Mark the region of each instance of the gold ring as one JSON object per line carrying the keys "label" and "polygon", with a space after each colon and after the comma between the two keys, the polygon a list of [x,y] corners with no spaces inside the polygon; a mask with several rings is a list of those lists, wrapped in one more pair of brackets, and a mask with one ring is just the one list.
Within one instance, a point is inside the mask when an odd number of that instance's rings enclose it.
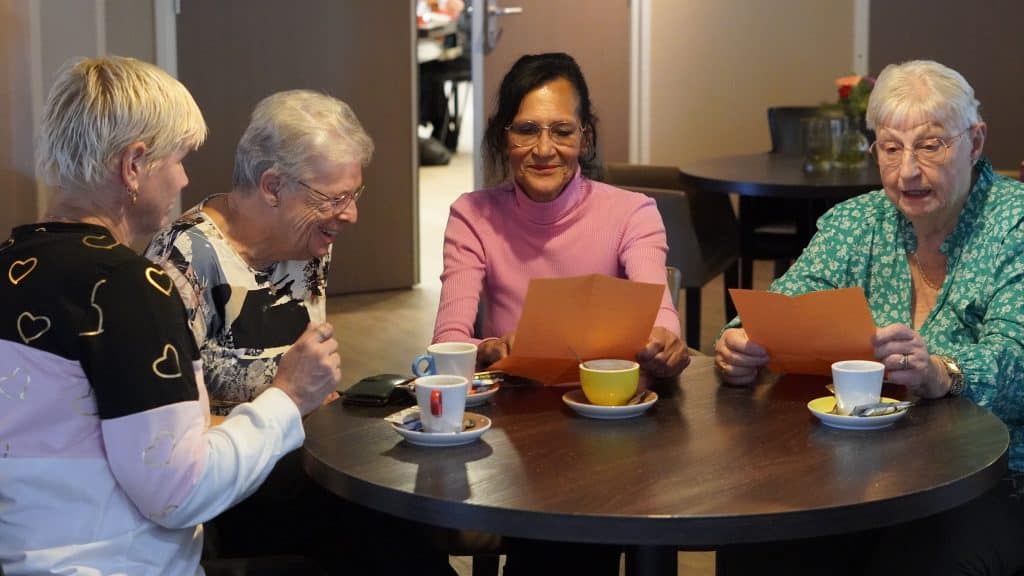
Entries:
{"label": "gold ring", "polygon": [[909,359],[909,355],[907,354],[903,354],[900,362],[899,369],[900,370],[906,370],[908,366]]}

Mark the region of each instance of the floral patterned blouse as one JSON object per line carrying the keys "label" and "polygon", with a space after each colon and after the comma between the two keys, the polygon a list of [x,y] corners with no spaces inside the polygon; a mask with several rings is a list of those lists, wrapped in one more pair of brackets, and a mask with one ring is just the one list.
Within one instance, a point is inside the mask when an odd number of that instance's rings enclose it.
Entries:
{"label": "floral patterned blouse", "polygon": [[281,358],[302,333],[310,321],[323,322],[326,314],[324,293],[330,256],[302,261],[280,261],[263,270],[253,270],[235,250],[216,225],[203,211],[207,198],[153,238],[144,255],[162,266],[176,284],[189,316],[190,327],[199,347],[204,366],[204,376],[214,414],[225,415],[237,404],[251,401],[271,384]]}
{"label": "floral patterned blouse", "polygon": [[[1010,469],[1024,472],[1024,224],[1024,184],[995,174],[989,162],[983,158],[975,167],[977,178],[953,232],[939,248],[948,260],[947,274],[933,309],[918,330],[928,345],[929,353],[952,356],[962,368],[965,380],[964,395],[1001,418],[1010,430]],[[912,327],[912,287],[907,255],[916,250],[916,238],[911,223],[880,190],[865,194],[837,205],[818,221],[818,232],[790,270],[770,286],[771,291],[791,295],[836,288],[863,287],[877,326],[899,323]],[[738,317],[726,327],[740,326]]]}

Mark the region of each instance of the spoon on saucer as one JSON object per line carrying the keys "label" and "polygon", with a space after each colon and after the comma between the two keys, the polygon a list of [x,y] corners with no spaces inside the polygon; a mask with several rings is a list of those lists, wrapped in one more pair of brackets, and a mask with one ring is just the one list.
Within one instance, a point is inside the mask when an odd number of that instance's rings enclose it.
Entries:
{"label": "spoon on saucer", "polygon": [[[890,414],[909,408],[915,405],[916,401],[902,401],[898,402],[880,402],[869,404],[855,406],[848,415],[858,417],[865,417],[878,416]],[[840,415],[838,411],[838,403],[837,401],[829,413]],[[835,390],[833,384],[827,384],[826,387],[835,397]]]}
{"label": "spoon on saucer", "polygon": [[646,399],[647,395],[647,390],[641,390],[636,392],[625,405],[634,405],[642,403]]}
{"label": "spoon on saucer", "polygon": [[833,408],[828,412],[831,414],[841,415],[838,408],[838,398],[836,394],[835,389],[833,384],[830,383],[825,385],[826,389],[836,398]]}

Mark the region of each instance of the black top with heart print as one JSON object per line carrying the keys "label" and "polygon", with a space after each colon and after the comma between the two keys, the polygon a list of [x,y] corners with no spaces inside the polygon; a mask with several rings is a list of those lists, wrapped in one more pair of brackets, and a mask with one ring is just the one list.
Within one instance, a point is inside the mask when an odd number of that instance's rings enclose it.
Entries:
{"label": "black top with heart print", "polygon": [[[23,346],[79,363],[92,388],[99,417],[106,420],[200,397],[192,366],[199,353],[188,328],[185,310],[169,277],[160,268],[117,241],[105,227],[88,224],[47,222],[16,227],[0,249],[0,345]],[[14,380],[20,367],[0,365],[0,379]],[[18,390],[31,388],[30,378]],[[7,394],[25,394],[12,389]]]}

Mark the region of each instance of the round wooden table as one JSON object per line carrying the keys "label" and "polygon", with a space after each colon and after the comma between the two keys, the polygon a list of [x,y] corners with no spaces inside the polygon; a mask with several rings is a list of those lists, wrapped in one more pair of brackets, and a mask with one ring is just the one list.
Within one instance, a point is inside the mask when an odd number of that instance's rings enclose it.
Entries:
{"label": "round wooden table", "polygon": [[304,466],[313,479],[338,495],[386,513],[428,524],[538,539],[626,545],[638,573],[673,573],[676,548],[710,549],[729,544],[784,540],[849,532],[900,523],[956,507],[994,487],[1007,467],[1008,430],[993,414],[961,398],[922,403],[888,430],[848,431],[824,427],[806,408],[807,401],[826,394],[822,377],[773,377],[751,389],[720,386],[709,357],[696,357],[679,381],[657,386],[661,399],[648,413],[630,420],[604,421],[579,417],[562,404],[560,388],[502,388],[489,406],[473,409],[493,419],[493,428],[474,444],[448,448],[422,448],[404,442],[381,417],[393,409],[352,408],[335,401],[307,418]]}
{"label": "round wooden table", "polygon": [[828,172],[809,174],[803,171],[803,157],[768,153],[760,153],[712,158],[691,162],[679,168],[686,181],[698,189],[721,193],[733,193],[745,196],[783,198],[843,200],[863,193],[882,188],[878,166],[870,159],[863,167],[855,169],[835,169]]}

